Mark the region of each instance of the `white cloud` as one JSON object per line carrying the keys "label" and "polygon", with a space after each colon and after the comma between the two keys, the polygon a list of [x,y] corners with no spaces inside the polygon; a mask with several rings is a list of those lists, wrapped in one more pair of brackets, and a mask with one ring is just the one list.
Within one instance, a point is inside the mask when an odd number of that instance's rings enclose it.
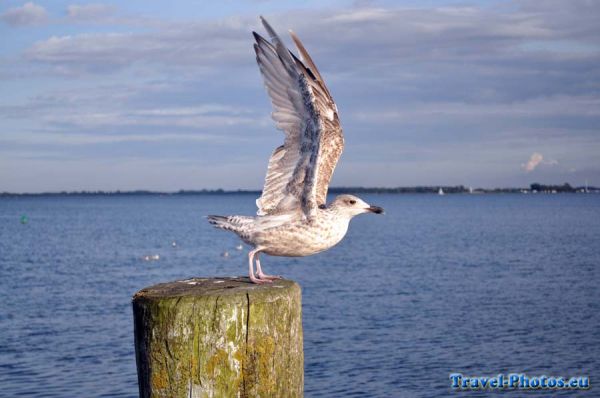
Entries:
{"label": "white cloud", "polygon": [[59,66],[66,69],[99,73],[111,72],[118,68],[128,67],[136,64],[150,64],[167,65],[171,68],[181,66],[198,68],[203,66],[214,67],[228,66],[251,59],[251,49],[248,29],[226,30],[219,36],[216,29],[209,29],[202,24],[183,25],[155,32],[133,33],[102,33],[55,36],[35,43],[25,53],[26,58],[33,61]]}
{"label": "white cloud", "polygon": [[[282,32],[291,27],[298,33],[324,70],[335,70],[337,74],[347,73],[364,78],[386,78],[400,66],[418,62],[435,62],[442,67],[457,63],[465,69],[474,67],[487,68],[490,73],[542,68],[550,72],[553,66],[570,59],[569,47],[578,46],[576,62],[585,57],[599,56],[600,51],[597,46],[588,45],[583,42],[600,34],[595,25],[568,7],[565,12],[577,30],[560,25],[548,10],[515,10],[510,13],[480,7],[410,8],[392,7],[387,9],[363,7],[343,9],[334,13],[320,10],[300,11],[268,17],[273,25]],[[170,22],[144,19],[120,18],[110,6],[92,4],[68,6],[69,18],[89,23],[114,23],[118,19],[132,26],[146,27],[143,31],[135,33],[81,33],[68,36],[54,36],[37,42],[25,52],[28,59],[69,69],[104,73],[136,63],[157,64],[173,66],[224,68],[247,63],[252,52],[250,30],[260,30],[256,17],[232,17],[219,20],[196,22]],[[589,32],[584,41],[578,39],[582,31]],[[544,43],[543,54],[537,52],[540,42]],[[565,42],[573,44],[565,47]]]}
{"label": "white cloud", "polygon": [[534,151],[530,157],[529,161],[526,163],[521,165],[523,169],[527,172],[531,172],[541,165],[545,165],[552,166],[558,165],[558,161],[554,159],[544,160],[543,154]]}
{"label": "white cloud", "polygon": [[[3,133],[1,142],[22,145],[46,145],[51,146],[62,145],[69,146],[114,143],[131,143],[154,142],[171,142],[175,141],[184,142],[223,142],[223,137],[217,135],[205,134],[186,134],[174,133],[152,134],[85,134],[63,133],[55,133],[47,132],[42,135],[38,134],[21,133]],[[12,149],[5,151],[0,148],[0,152],[3,152],[14,155]],[[32,156],[30,152],[27,156]]]}
{"label": "white cloud", "polygon": [[9,9],[0,15],[0,19],[12,26],[16,26],[35,25],[43,23],[47,20],[47,13],[44,7],[31,2],[27,2],[22,6]]}
{"label": "white cloud", "polygon": [[[188,106],[168,106],[148,108],[134,107],[126,103],[130,98],[126,95],[113,95],[109,97],[100,89],[97,93],[90,92],[81,94],[69,92],[61,92],[43,97],[37,97],[24,104],[7,106],[0,106],[0,118],[17,120],[34,118],[42,122],[44,131],[98,131],[118,129],[125,132],[128,128],[153,127],[169,131],[188,130],[192,129],[199,132],[206,132],[221,128],[241,126],[246,127],[272,125],[267,114],[257,114],[254,109],[242,106],[235,106],[209,102]],[[98,103],[100,94],[106,102]]]}
{"label": "white cloud", "polygon": [[407,102],[401,108],[379,109],[377,111],[359,112],[353,115],[358,120],[375,123],[398,122],[411,122],[418,121],[425,123],[432,121],[438,123],[442,120],[471,120],[496,118],[501,119],[534,118],[558,116],[573,117],[600,117],[600,99],[587,96],[552,96],[554,97],[536,98],[506,103],[491,102],[487,103],[439,102],[434,101],[413,103]]}
{"label": "white cloud", "polygon": [[110,5],[102,4],[90,4],[80,5],[75,4],[67,6],[67,15],[69,19],[84,22],[92,21],[100,19],[104,19],[111,16],[115,14],[115,7]]}
{"label": "white cloud", "polygon": [[180,110],[165,110],[118,111],[112,110],[102,112],[91,110],[82,110],[76,113],[69,113],[65,112],[60,114],[49,113],[41,117],[48,125],[60,126],[81,129],[101,129],[149,126],[168,128],[182,128],[203,130],[229,126],[253,126],[265,124],[266,117],[253,117],[252,115],[242,116],[238,114],[209,114],[193,112],[189,113],[188,109]]}
{"label": "white cloud", "polygon": [[543,160],[543,155],[539,153],[535,152],[530,156],[528,163],[522,164],[523,169],[528,172],[535,170],[535,169]]}

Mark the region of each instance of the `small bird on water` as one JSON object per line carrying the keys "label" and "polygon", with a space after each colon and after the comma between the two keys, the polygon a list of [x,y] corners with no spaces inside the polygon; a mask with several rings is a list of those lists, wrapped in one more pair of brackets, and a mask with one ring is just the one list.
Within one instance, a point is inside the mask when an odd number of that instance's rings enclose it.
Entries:
{"label": "small bird on water", "polygon": [[299,257],[319,253],[336,245],[346,234],[350,220],[356,215],[364,213],[384,213],[381,207],[369,205],[358,197],[350,195],[339,195],[327,206],[326,199],[329,183],[344,146],[344,140],[336,106],[330,93],[313,61],[296,35],[289,31],[300,55],[300,59],[287,49],[272,27],[261,17],[262,23],[270,37],[271,43],[254,31],[256,59],[273,106],[272,116],[278,128],[286,134],[284,144],[275,149],[270,159],[262,195],[256,202],[258,208],[257,216],[208,216],[208,221],[218,228],[233,232],[253,248],[249,253],[249,277],[252,282],[258,284],[269,283],[282,277],[265,274],[262,270],[259,258],[260,253],[276,256]]}

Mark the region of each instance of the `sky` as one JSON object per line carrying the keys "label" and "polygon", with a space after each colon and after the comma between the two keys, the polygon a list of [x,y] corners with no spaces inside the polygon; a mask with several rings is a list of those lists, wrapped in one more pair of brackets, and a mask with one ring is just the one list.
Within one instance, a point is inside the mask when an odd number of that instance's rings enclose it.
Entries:
{"label": "sky", "polygon": [[0,192],[33,192],[95,190],[261,189],[270,152],[284,141],[270,117],[271,109],[254,57],[252,31],[263,32],[257,16],[264,15],[292,49],[287,30],[296,31],[313,57],[337,104],[347,144],[332,180],[332,186],[367,186],[462,185],[476,187],[527,186],[532,182],[600,185],[600,2],[591,0],[439,1],[239,1],[207,2],[172,0],[168,2],[128,1],[93,2],[54,1],[50,2],[0,1]]}

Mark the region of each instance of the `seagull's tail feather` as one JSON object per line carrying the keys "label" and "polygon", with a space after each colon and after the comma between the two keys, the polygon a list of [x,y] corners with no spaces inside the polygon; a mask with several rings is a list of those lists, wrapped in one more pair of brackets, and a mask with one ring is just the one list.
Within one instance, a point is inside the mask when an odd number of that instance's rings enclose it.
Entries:
{"label": "seagull's tail feather", "polygon": [[254,219],[253,217],[241,216],[233,215],[235,216],[228,216],[211,215],[207,216],[208,222],[218,228],[230,231],[239,234],[249,229],[249,228],[253,223]]}

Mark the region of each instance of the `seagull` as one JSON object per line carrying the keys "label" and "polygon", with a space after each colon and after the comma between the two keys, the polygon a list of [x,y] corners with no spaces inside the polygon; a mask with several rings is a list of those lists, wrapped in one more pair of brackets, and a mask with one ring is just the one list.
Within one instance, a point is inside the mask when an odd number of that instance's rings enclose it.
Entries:
{"label": "seagull", "polygon": [[370,205],[354,195],[339,195],[329,204],[325,203],[330,180],[344,146],[344,139],[336,105],[317,68],[303,45],[294,33],[290,33],[299,53],[300,59],[286,48],[283,42],[266,20],[261,17],[261,21],[270,38],[270,42],[254,31],[256,59],[273,107],[272,117],[277,127],[285,133],[284,144],[275,149],[269,160],[264,187],[260,198],[255,201],[258,208],[256,216],[231,215],[227,216],[209,215],[207,220],[215,227],[235,233],[247,244],[252,247],[248,255],[250,281],[256,284],[270,283],[282,277],[264,274],[258,256],[263,253],[273,256],[300,257],[315,254],[329,249],[341,241],[347,232],[350,220],[357,215],[365,213],[383,214],[383,208]]}

